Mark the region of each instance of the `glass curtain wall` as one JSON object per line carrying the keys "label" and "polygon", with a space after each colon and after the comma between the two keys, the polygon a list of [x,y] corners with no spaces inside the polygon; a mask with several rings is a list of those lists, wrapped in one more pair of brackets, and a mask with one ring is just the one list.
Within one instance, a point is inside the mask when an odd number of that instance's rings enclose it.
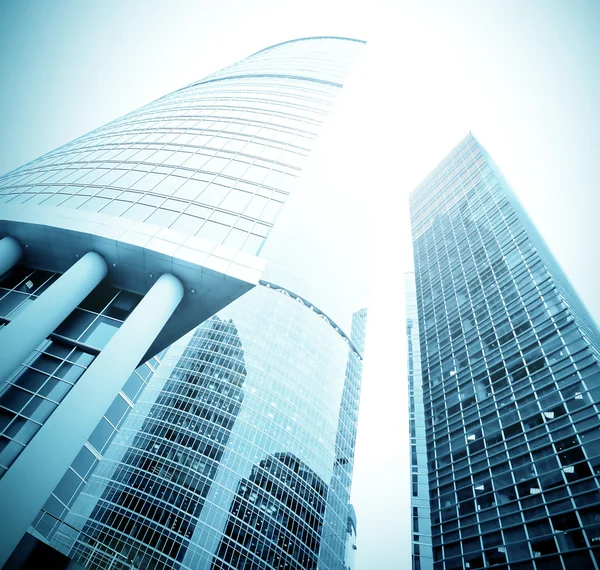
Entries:
{"label": "glass curtain wall", "polygon": [[470,133],[410,196],[420,334],[433,540],[434,568],[441,570],[496,567],[524,570],[559,568],[566,570],[599,567],[600,515],[600,450],[598,330],[496,166]]}
{"label": "glass curtain wall", "polygon": [[242,568],[249,564],[257,568],[343,568],[362,362],[362,346],[367,315],[364,310],[355,314],[351,338],[345,338],[321,313],[283,291],[262,285],[238,300],[168,350],[161,365],[63,522],[48,538],[53,546],[90,568],[126,569],[132,564],[150,568]]}
{"label": "glass curtain wall", "polygon": [[409,417],[411,496],[412,562],[413,570],[433,570],[433,557],[431,541],[431,526],[425,430],[425,418],[421,369],[421,356],[415,281],[415,273],[406,273],[404,282],[405,288],[406,311],[407,359],[407,372],[409,403]]}

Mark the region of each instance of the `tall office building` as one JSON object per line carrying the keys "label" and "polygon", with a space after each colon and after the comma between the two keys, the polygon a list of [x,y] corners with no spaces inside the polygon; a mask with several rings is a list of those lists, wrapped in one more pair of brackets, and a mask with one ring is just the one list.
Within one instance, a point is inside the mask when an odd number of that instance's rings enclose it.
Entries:
{"label": "tall office building", "polygon": [[355,314],[352,339],[344,339],[320,312],[279,289],[261,286],[230,305],[171,347],[129,416],[119,425],[119,432],[105,449],[99,466],[89,475],[74,461],[66,481],[59,484],[36,520],[33,532],[87,568],[176,568],[221,569],[250,567],[265,568],[341,568],[354,549],[347,550],[348,510],[360,384],[362,339],[366,312]]}
{"label": "tall office building", "polygon": [[363,41],[323,36],[281,43],[145,106],[0,178],[0,383],[0,564],[4,563],[27,529],[89,568],[239,568],[341,568],[344,562],[365,314],[351,295],[336,295],[324,274],[305,276],[300,269],[313,257],[336,267],[336,243],[319,243],[319,226],[311,224],[312,241],[305,239],[306,226],[297,220],[317,205],[305,203],[312,189],[302,188],[301,172]]}
{"label": "tall office building", "polygon": [[600,418],[600,369],[599,336],[596,326],[497,168],[470,133],[412,194],[410,199],[419,321],[431,509],[434,569],[493,568],[521,569],[567,569],[600,568]]}
{"label": "tall office building", "polygon": [[428,477],[426,451],[425,418],[421,369],[421,356],[415,278],[414,273],[406,273],[405,282],[407,354],[407,374],[409,414],[410,460],[410,489],[412,566],[413,570],[433,570],[433,563]]}

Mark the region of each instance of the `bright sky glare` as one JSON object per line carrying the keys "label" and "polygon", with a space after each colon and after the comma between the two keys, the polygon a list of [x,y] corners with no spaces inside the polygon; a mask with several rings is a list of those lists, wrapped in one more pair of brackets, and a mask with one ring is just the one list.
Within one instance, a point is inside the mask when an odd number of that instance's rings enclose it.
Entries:
{"label": "bright sky glare", "polygon": [[[600,197],[596,169],[600,151],[600,4],[593,0],[557,0],[351,1],[199,0],[157,1],[3,0],[0,9],[0,172],[5,172],[150,101],[267,46],[293,38],[317,35],[337,35],[361,38],[369,42],[344,95],[342,107],[331,120],[328,152],[333,164],[347,164],[345,173],[327,172],[347,194],[360,199],[373,219],[363,230],[372,237],[356,252],[356,264],[368,263],[373,270],[367,348],[353,494],[358,517],[357,570],[402,570],[410,567],[407,418],[402,273],[412,266],[406,196],[471,129],[497,162],[595,318],[600,322],[600,297],[596,294],[600,265],[596,249],[600,242]],[[330,215],[343,215],[343,209],[337,206]],[[333,134],[336,125],[345,136]],[[323,162],[313,170],[327,169]]]}

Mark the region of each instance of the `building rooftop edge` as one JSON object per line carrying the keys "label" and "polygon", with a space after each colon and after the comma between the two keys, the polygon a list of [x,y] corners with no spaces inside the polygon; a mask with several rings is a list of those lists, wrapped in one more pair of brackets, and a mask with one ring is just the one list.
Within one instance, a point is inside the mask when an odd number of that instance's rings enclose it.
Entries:
{"label": "building rooftop edge", "polygon": [[449,159],[456,151],[459,148],[468,140],[474,140],[481,146],[478,140],[474,136],[470,130],[467,135],[460,140],[452,149],[451,151],[446,154],[420,183],[411,191],[409,195],[409,199],[412,199],[413,195],[419,191],[426,183],[437,175],[439,170]]}
{"label": "building rooftop edge", "polygon": [[355,38],[346,37],[340,36],[308,36],[284,41],[272,45],[255,52],[247,57],[251,57],[265,51],[290,43],[310,40],[329,39],[348,41],[350,41],[364,44],[368,41]]}

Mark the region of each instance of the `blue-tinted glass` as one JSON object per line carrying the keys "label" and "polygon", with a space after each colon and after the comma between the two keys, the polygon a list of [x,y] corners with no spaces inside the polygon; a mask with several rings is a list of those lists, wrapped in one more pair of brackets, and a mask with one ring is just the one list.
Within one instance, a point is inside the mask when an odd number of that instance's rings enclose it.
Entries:
{"label": "blue-tinted glass", "polygon": [[[591,567],[590,548],[597,540],[597,532],[578,518],[571,496],[597,490],[597,471],[591,459],[595,454],[574,431],[582,423],[597,431],[600,424],[596,413],[579,415],[591,403],[600,403],[595,394],[587,396],[581,380],[587,366],[596,366],[600,358],[600,337],[597,328],[514,195],[482,147],[470,134],[410,196],[423,385],[422,389],[425,417],[425,439],[415,443],[427,456],[434,563],[440,570],[468,567],[542,568],[561,567],[565,569]],[[474,533],[456,534],[456,523],[467,523],[466,515],[472,517]],[[482,544],[466,539],[475,533],[479,523]]]}

